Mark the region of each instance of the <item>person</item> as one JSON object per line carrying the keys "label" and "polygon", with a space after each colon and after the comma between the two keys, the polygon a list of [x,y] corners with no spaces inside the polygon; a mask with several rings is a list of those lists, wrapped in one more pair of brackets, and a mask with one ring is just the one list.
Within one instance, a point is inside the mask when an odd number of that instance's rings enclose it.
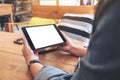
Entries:
{"label": "person", "polygon": [[[69,52],[70,52],[73,54],[80,56],[79,53],[83,56],[81,60],[80,61],[80,66],[76,71],[71,74],[69,74],[58,68],[50,66],[45,66],[39,63],[35,63],[31,64],[30,69],[30,71],[33,76],[35,80],[120,80],[120,58],[120,48],[119,50],[120,42],[120,36],[119,38],[120,30],[120,9],[119,11],[120,5],[120,0],[100,0],[100,1],[96,10],[95,17],[93,25],[92,39],[91,37],[90,43],[88,47],[87,51],[81,47],[77,47],[71,42],[67,36],[63,34],[64,36],[67,40],[68,41],[66,45],[58,48],[59,49]],[[25,39],[24,40],[24,45],[22,50],[23,52],[24,57],[26,61],[26,63],[28,63],[32,60],[38,60],[38,56],[36,51],[35,54],[30,48],[27,43]],[[81,54],[81,53],[85,53],[86,54]],[[82,50],[83,52],[80,51]],[[75,48],[75,52],[74,50]]]}

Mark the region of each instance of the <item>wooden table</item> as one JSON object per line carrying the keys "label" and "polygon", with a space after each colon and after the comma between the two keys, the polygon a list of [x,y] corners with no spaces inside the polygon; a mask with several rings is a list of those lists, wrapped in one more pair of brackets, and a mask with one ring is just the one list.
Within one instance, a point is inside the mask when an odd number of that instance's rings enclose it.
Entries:
{"label": "wooden table", "polygon": [[[20,38],[24,35],[20,34],[17,34],[5,32],[0,32],[0,37],[1,35],[0,42],[0,65],[1,63],[0,68],[0,80],[33,80],[33,79],[30,73],[27,68],[27,66],[25,62],[24,58],[21,51],[22,47],[22,45],[14,44],[13,41],[18,38]],[[51,65],[62,69],[70,73],[73,72],[73,71],[78,59],[79,58],[71,55],[60,54],[63,52],[59,51],[54,51],[56,52],[52,52],[44,54],[39,55],[41,62],[42,63],[45,65]],[[82,44],[82,43],[75,41],[77,45],[79,43],[81,46]]]}

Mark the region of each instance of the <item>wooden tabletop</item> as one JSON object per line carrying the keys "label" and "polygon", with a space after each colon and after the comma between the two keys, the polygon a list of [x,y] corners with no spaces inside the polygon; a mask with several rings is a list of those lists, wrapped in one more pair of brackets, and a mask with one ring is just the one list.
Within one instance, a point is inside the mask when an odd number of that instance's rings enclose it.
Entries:
{"label": "wooden tabletop", "polygon": [[[23,45],[19,45],[12,42],[16,39],[19,38],[20,38],[24,35],[20,34],[17,34],[4,32],[0,32],[0,37],[1,35],[0,42],[0,70],[1,70],[0,73],[0,80],[33,80],[33,79],[30,74],[30,73],[27,68],[27,66],[25,62],[24,58],[21,51]],[[62,69],[70,73],[74,71],[75,66],[77,63],[78,57],[72,56],[74,55],[66,54],[62,51],[55,51],[53,52],[52,52],[44,54],[40,54],[39,56],[42,64],[47,65],[49,65],[57,67]],[[80,43],[79,41],[72,40],[77,44],[81,45],[84,43]]]}
{"label": "wooden tabletop", "polygon": [[23,56],[17,55],[15,55],[11,53],[1,52],[0,50],[0,80],[33,80],[33,79],[28,70],[25,62]]}

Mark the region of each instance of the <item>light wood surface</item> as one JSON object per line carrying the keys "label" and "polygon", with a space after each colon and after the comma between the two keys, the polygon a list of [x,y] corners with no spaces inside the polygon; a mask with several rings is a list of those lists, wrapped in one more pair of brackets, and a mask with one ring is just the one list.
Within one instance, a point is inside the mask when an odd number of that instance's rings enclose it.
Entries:
{"label": "light wood surface", "polygon": [[[33,80],[33,78],[32,78],[30,73],[27,68],[27,66],[25,62],[24,58],[21,51],[23,45],[19,45],[12,42],[16,39],[19,38],[20,38],[24,35],[23,34],[19,34],[4,32],[0,32],[0,37],[1,35],[0,42],[0,64],[1,62],[0,71],[1,69],[0,74],[0,80]],[[67,54],[63,54],[63,52],[61,51],[56,51],[48,53],[45,54],[41,54],[39,55],[41,63],[45,65],[49,65],[57,67],[62,69],[70,73],[73,72],[78,60],[78,57],[72,56],[74,55]],[[78,45],[83,45],[83,43],[75,40],[72,40]]]}
{"label": "light wood surface", "polygon": [[26,63],[25,62],[23,56],[19,55],[15,55],[11,53],[3,52],[0,51],[0,80],[33,80],[32,76],[31,75],[27,69]]}
{"label": "light wood surface", "polygon": [[13,41],[18,38],[20,38],[24,35],[20,34],[16,34],[4,32],[0,32],[0,37],[1,35],[0,42],[0,80],[33,80],[33,79],[30,73],[27,68],[27,66],[25,62],[24,58],[21,51],[22,47],[22,45],[14,44]]}
{"label": "light wood surface", "polygon": [[0,51],[6,52],[9,53],[22,55],[21,51],[22,47],[22,45],[14,44],[13,42],[14,40],[22,37],[24,35],[20,34],[16,34],[5,32],[0,32],[0,37],[1,35],[0,42]]}
{"label": "light wood surface", "polygon": [[84,14],[94,14],[95,12],[95,6],[46,6],[36,5],[32,5],[32,16],[35,17],[47,18],[56,19],[61,19],[65,13],[69,13]]}

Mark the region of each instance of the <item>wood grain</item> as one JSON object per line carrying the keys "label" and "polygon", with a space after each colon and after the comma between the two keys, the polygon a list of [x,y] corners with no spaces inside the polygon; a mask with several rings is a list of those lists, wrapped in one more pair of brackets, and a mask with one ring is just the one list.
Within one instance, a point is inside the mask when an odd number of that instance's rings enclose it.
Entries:
{"label": "wood grain", "polygon": [[32,5],[32,16],[34,17],[49,18],[54,19],[58,19],[62,18],[62,17],[65,13],[69,13],[84,14],[94,14],[95,12],[95,6],[44,6],[36,5]]}

